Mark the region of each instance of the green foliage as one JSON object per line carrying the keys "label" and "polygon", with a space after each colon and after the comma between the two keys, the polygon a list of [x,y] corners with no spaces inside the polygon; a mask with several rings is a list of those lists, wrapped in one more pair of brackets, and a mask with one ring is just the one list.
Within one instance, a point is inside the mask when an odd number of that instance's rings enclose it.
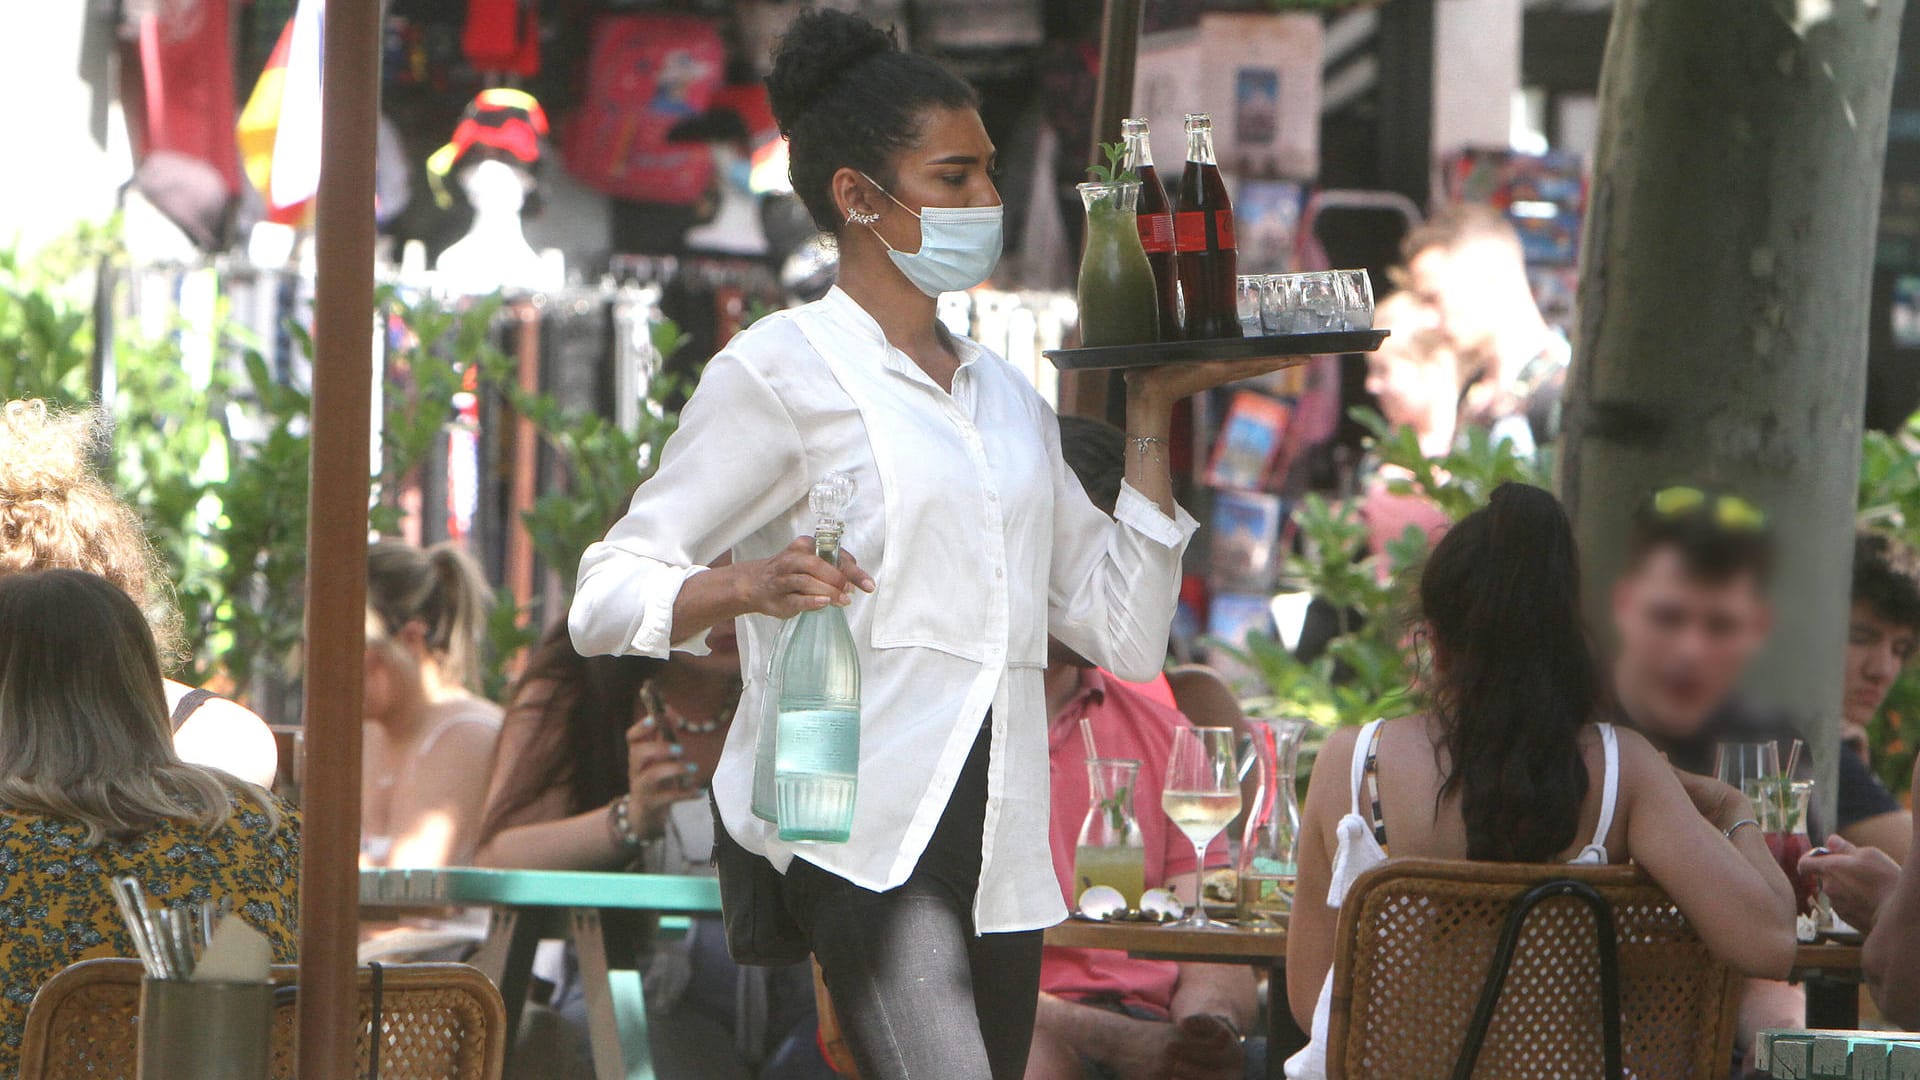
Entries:
{"label": "green foliage", "polygon": [[94,340],[91,317],[91,271],[100,260],[115,254],[110,227],[78,229],[72,236],[24,259],[17,250],[0,249],[0,389],[13,399],[30,387],[46,400],[68,405],[85,404],[89,394],[89,369]]}
{"label": "green foliage", "polygon": [[[1860,526],[1884,531],[1920,549],[1920,415],[1914,416],[1899,433],[1868,432],[1863,443],[1857,519]],[[1881,709],[1867,727],[1874,769],[1891,790],[1904,793],[1910,787],[1916,754],[1920,754],[1920,671],[1910,665],[1893,684]]]}
{"label": "green foliage", "polygon": [[1140,176],[1131,168],[1124,165],[1126,151],[1124,142],[1101,143],[1100,148],[1106,160],[1106,164],[1094,164],[1089,166],[1088,173],[1091,181],[1099,183],[1115,183],[1138,182]]}
{"label": "green foliage", "polygon": [[[218,313],[210,363],[189,363],[183,333],[172,331],[147,341],[125,327],[112,345],[118,393],[109,408],[115,429],[111,463],[116,490],[138,509],[169,571],[183,619],[182,651],[193,665],[178,674],[191,682],[225,679],[245,693],[263,679],[283,686],[295,676],[303,626],[312,398],[275,379],[260,350]],[[400,497],[455,416],[451,403],[474,371],[480,389],[501,394],[563,462],[572,481],[563,490],[542,492],[524,518],[537,554],[571,586],[582,553],[624,509],[633,491],[650,472],[677,418],[659,405],[673,387],[656,381],[635,431],[519,387],[517,364],[492,344],[497,298],[457,307],[382,289],[375,302],[382,317],[406,328],[401,344],[390,353],[372,527],[386,535],[399,531]],[[0,400],[37,397],[63,408],[90,408],[90,360],[93,348],[91,270],[118,257],[105,228],[84,231],[27,259],[0,249]],[[501,589],[489,626],[488,694],[504,695],[509,661],[536,639],[542,628]],[[653,343],[663,363],[687,343],[677,326],[654,325]],[[312,342],[300,325],[287,324],[297,349],[312,356]]]}
{"label": "green foliage", "polygon": [[[1267,693],[1246,704],[1251,714],[1303,716],[1324,727],[1359,724],[1377,717],[1404,716],[1418,707],[1413,687],[1420,658],[1405,617],[1428,541],[1413,527],[1378,553],[1369,551],[1369,533],[1353,502],[1335,504],[1316,495],[1303,498],[1292,514],[1302,554],[1289,554],[1284,574],[1291,585],[1325,601],[1337,614],[1340,628],[1323,655],[1303,663],[1270,635],[1250,635],[1243,648],[1227,650],[1258,672],[1267,684]],[[1393,494],[1426,497],[1455,521],[1481,506],[1501,483],[1515,481],[1547,486],[1545,465],[1516,455],[1508,443],[1492,441],[1483,431],[1470,431],[1461,445],[1443,459],[1426,459],[1410,429],[1391,429],[1379,415],[1361,408],[1352,415],[1373,433],[1372,451],[1390,477],[1386,485]]]}

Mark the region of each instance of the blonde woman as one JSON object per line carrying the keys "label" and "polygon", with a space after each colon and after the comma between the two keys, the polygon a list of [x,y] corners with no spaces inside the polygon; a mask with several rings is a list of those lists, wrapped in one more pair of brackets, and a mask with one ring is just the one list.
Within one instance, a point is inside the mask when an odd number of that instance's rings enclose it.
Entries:
{"label": "blonde woman", "polygon": [[135,955],[108,888],[110,878],[133,874],[157,903],[230,900],[234,912],[268,936],[278,963],[296,959],[299,827],[297,812],[265,791],[216,770],[184,763],[174,749],[155,644],[145,618],[123,590],[97,576],[68,569],[0,575],[0,912],[15,920],[0,937],[0,1076],[14,1076],[27,1005],[42,983],[64,967],[88,958]]}
{"label": "blonde woman", "polygon": [[[121,588],[148,618],[163,662],[179,659],[179,614],[172,602],[170,586],[137,513],[122,502],[89,468],[89,458],[102,444],[97,414],[51,412],[42,401],[10,401],[0,408],[0,573],[67,568],[95,574]],[[275,740],[263,720],[242,705],[169,679],[163,684],[175,749],[188,762],[217,768],[248,782],[269,787],[274,781],[279,763]]]}
{"label": "blonde woman", "polygon": [[364,744],[362,853],[365,866],[432,867],[468,864],[478,841],[503,710],[477,694],[490,592],[478,567],[459,549],[444,544],[424,550],[397,541],[380,541],[369,550]]}

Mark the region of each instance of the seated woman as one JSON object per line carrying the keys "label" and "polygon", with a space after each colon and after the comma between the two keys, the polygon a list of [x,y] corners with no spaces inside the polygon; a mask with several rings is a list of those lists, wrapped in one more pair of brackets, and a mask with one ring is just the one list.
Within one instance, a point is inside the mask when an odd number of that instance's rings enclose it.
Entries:
{"label": "seated woman", "polygon": [[476,694],[491,594],[480,570],[470,557],[447,543],[425,551],[395,540],[371,544],[368,557],[362,817],[362,866],[367,867],[424,868],[467,865],[478,840],[502,709]]}
{"label": "seated woman", "polygon": [[297,811],[263,790],[215,770],[183,763],[172,746],[156,647],[144,616],[123,591],[100,577],[67,569],[0,576],[0,871],[0,909],[27,926],[0,935],[0,1076],[15,1075],[27,1006],[37,989],[56,972],[83,959],[136,955],[110,891],[111,878],[133,874],[156,904],[230,900],[234,912],[268,936],[277,963],[296,959],[299,828]]}
{"label": "seated woman", "polygon": [[[92,414],[52,415],[42,401],[8,401],[0,410],[0,573],[67,568],[100,575],[123,590],[144,613],[152,627],[163,666],[182,658],[179,637],[180,615],[172,603],[163,568],[148,541],[140,517],[91,472],[88,462],[100,441]],[[279,754],[272,734],[260,717],[236,703],[168,679],[164,686],[175,750],[188,762],[217,768],[251,783],[269,787],[275,781]]]}
{"label": "seated woman", "polygon": [[1723,783],[1674,771],[1636,732],[1595,721],[1603,712],[1603,682],[1581,620],[1577,553],[1569,521],[1554,497],[1538,488],[1509,483],[1494,491],[1490,504],[1453,526],[1435,548],[1421,578],[1418,598],[1432,656],[1426,715],[1339,731],[1328,740],[1315,765],[1303,820],[1298,885],[1289,936],[1288,997],[1295,1018],[1312,1036],[1311,1044],[1287,1063],[1288,1078],[1325,1077],[1331,967],[1337,910],[1358,875],[1393,855],[1510,862],[1602,864],[1635,861],[1666,890],[1715,956],[1749,976],[1783,979],[1795,953],[1793,890],[1769,853],[1748,800]]}
{"label": "seated woman", "polygon": [[[657,873],[708,875],[714,833],[706,792],[741,694],[740,659],[732,622],[719,623],[708,635],[709,656],[677,652],[667,661],[638,657],[581,657],[573,648],[563,621],[548,630],[512,695],[500,743],[477,865],[506,868],[586,870],[640,869]],[[806,966],[747,970],[730,961],[718,919],[697,919],[683,942],[653,944],[644,979],[656,1072],[665,1080],[831,1077],[814,1043],[816,1020],[810,969]],[[558,972],[568,984],[555,995],[555,1007],[578,1020],[583,1006],[577,980]]]}

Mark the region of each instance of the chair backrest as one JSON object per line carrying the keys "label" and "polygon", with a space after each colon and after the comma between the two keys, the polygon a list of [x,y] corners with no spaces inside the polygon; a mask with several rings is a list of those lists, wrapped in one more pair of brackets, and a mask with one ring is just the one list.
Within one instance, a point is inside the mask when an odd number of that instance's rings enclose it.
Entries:
{"label": "chair backrest", "polygon": [[[457,964],[408,964],[380,968],[380,1080],[500,1080],[508,1037],[504,1005],[498,990],[475,968]],[[134,1076],[137,1057],[137,1027],[142,967],[132,959],[97,959],[76,964],[56,974],[37,993],[28,1012],[22,1047],[20,1080],[65,1080],[70,1077]],[[271,1059],[273,1080],[295,1080],[295,1012],[297,968],[287,965],[272,969],[276,987]],[[373,971],[360,969],[360,1017],[356,1048],[360,1076],[366,1077],[372,1042]]]}
{"label": "chair backrest", "polygon": [[[1355,1078],[1398,1076],[1446,1077],[1452,1074],[1509,912],[1526,892],[1547,881],[1572,879],[1593,887],[1613,910],[1618,942],[1624,1063],[1628,1076],[1719,1080],[1728,1071],[1741,978],[1712,957],[1664,891],[1631,867],[1574,867],[1392,859],[1359,877],[1340,910],[1333,973],[1328,1054],[1329,1076]],[[1602,1073],[1603,1038],[1597,933],[1592,911],[1576,898],[1560,897],[1539,903],[1525,925],[1474,1074],[1478,1078],[1592,1078]]]}

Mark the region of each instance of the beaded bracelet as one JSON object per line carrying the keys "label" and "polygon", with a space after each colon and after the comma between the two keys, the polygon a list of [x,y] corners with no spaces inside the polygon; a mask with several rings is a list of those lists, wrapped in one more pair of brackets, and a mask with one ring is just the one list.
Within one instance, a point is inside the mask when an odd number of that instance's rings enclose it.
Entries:
{"label": "beaded bracelet", "polygon": [[617,845],[629,851],[639,851],[642,847],[645,841],[634,828],[631,820],[629,802],[625,795],[613,800],[608,807],[610,829]]}

